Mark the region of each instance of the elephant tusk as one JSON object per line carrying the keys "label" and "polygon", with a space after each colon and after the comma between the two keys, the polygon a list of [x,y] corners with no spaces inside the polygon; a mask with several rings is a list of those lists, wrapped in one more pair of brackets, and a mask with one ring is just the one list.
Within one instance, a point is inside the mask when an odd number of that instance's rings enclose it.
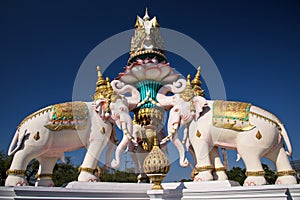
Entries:
{"label": "elephant tusk", "polygon": [[169,135],[165,137],[165,139],[164,137],[160,143],[161,145],[166,143],[166,142],[170,141],[170,140],[172,136],[173,135]]}
{"label": "elephant tusk", "polygon": [[130,140],[135,144],[133,145],[138,146],[138,144],[136,140],[136,139],[133,138],[128,132],[126,128],[122,129],[122,130],[125,136],[127,136],[129,140]]}
{"label": "elephant tusk", "polygon": [[106,119],[107,118],[108,118],[110,114],[107,112],[105,114]]}

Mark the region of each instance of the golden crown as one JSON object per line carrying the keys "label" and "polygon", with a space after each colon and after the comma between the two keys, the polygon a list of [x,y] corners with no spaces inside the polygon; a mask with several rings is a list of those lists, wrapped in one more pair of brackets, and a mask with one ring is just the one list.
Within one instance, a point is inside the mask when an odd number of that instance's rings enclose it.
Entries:
{"label": "golden crown", "polygon": [[147,57],[151,57],[155,56],[160,61],[166,60],[166,58],[164,48],[164,43],[160,33],[158,21],[157,21],[156,17],[153,17],[150,21],[150,17],[149,17],[147,8],[146,7],[145,16],[142,18],[138,16],[137,17],[135,27],[134,35],[131,40],[130,58],[129,58],[128,62],[130,63],[135,61],[137,57],[141,58],[143,59]]}

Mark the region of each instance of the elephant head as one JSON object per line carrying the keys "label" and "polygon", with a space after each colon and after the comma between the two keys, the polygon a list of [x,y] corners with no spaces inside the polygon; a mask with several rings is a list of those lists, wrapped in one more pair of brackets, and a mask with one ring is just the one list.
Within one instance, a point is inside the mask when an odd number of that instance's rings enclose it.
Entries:
{"label": "elephant head", "polygon": [[[168,136],[161,141],[161,145],[169,140],[171,140],[178,150],[180,155],[180,165],[183,166],[187,165],[188,163],[184,155],[184,148],[182,144],[178,138],[177,132],[178,128],[181,124],[187,124],[192,120],[199,117],[204,108],[207,104],[206,100],[200,96],[194,96],[194,92],[192,90],[189,80],[189,78],[187,82],[181,79],[180,82],[183,83],[179,90],[177,86],[178,86],[179,82],[175,83],[172,85],[166,85],[161,88],[157,95],[157,99],[160,105],[166,108],[171,108],[168,121]],[[166,95],[169,92],[175,93],[172,96]]]}
{"label": "elephant head", "polygon": [[[160,105],[164,107],[171,107],[168,122],[168,135],[166,139],[170,137],[175,134],[180,124],[188,124],[191,120],[199,118],[200,115],[207,103],[206,99],[201,96],[196,96],[192,87],[190,83],[190,76],[188,76],[187,81],[184,87],[184,90],[181,89],[179,94],[178,91],[174,92],[174,86],[167,85],[162,87],[157,95],[157,99]],[[172,92],[176,94],[170,96],[165,95],[169,92]]]}
{"label": "elephant head", "polygon": [[[115,154],[115,158],[110,165],[114,168],[118,168],[120,165],[120,160],[121,154],[124,149],[128,144],[131,140],[136,146],[137,144],[136,140],[132,137],[133,127],[132,119],[128,112],[133,109],[134,109],[140,100],[140,95],[137,89],[130,85],[126,85],[122,82],[117,80],[113,80],[111,84],[115,94],[112,96],[110,106],[111,117],[113,121],[115,121],[117,126],[122,130],[124,134],[122,139],[117,148]],[[127,95],[129,92],[130,96]]]}

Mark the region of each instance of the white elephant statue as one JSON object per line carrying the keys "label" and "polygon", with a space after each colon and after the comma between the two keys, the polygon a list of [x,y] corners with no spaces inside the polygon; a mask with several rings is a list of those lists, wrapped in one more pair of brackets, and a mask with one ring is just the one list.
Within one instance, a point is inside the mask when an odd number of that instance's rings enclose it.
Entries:
{"label": "white elephant statue", "polygon": [[[244,183],[245,186],[267,184],[264,175],[265,173],[262,167],[260,159],[263,157],[270,159],[276,165],[278,178],[276,184],[296,184],[295,172],[291,166],[287,156],[292,154],[292,150],[289,138],[283,125],[277,117],[270,113],[258,107],[246,103],[226,101],[210,101],[200,96],[195,96],[192,88],[188,79],[186,89],[180,94],[175,94],[172,96],[167,96],[166,91],[162,91],[157,95],[157,99],[161,106],[167,107],[171,106],[170,115],[168,122],[169,135],[163,141],[177,137],[177,132],[179,125],[186,125],[185,131],[188,141],[192,146],[195,153],[197,174],[194,181],[208,181],[213,179],[212,172],[214,168],[222,168],[223,164],[219,160],[218,156],[212,156],[217,160],[211,160],[209,154],[211,149],[215,152],[214,146],[237,150],[238,155],[242,158],[245,164],[247,172],[246,173],[247,177]],[[282,137],[287,145],[288,153],[284,150]]]}
{"label": "white elephant statue", "polygon": [[[194,159],[194,164],[197,161],[193,147],[188,139],[188,126],[185,127],[184,131],[184,135],[182,143],[180,141],[177,134],[175,134],[181,124],[183,125],[187,124],[196,117],[196,113],[199,115],[202,111],[201,98],[199,99],[195,97],[194,98],[195,105],[199,104],[199,106],[192,106],[194,109],[191,110],[191,103],[187,102],[183,99],[181,94],[175,94],[172,96],[165,96],[169,92],[175,92],[171,85],[166,85],[162,87],[157,95],[157,99],[161,106],[167,108],[171,107],[167,126],[168,132],[168,136],[161,140],[161,144],[163,144],[170,140],[175,144],[179,151],[181,160],[185,157],[185,152],[184,148],[182,144],[186,144],[187,149],[189,150]],[[215,172],[217,180],[228,180],[227,176],[225,172],[226,170],[221,160],[217,147],[214,147],[209,153],[210,160],[213,162],[212,169]],[[195,175],[202,169],[198,168],[194,168],[191,175],[192,179],[195,180],[198,178]],[[186,106],[181,108],[181,105]],[[188,164],[187,160],[184,162]],[[195,109],[198,109],[197,113]],[[186,84],[183,85],[186,86]]]}
{"label": "white elephant statue", "polygon": [[[78,181],[98,181],[99,179],[94,173],[98,164],[98,160],[104,148],[114,132],[114,122],[123,132],[125,136],[122,140],[117,150],[128,144],[128,138],[133,138],[129,135],[132,131],[132,120],[129,114],[129,107],[131,107],[139,102],[139,92],[133,87],[127,87],[126,92],[131,93],[131,96],[118,95],[113,92],[110,99],[101,98],[92,102],[75,102],[59,104],[41,109],[25,118],[18,127],[7,154],[14,155],[10,168],[7,172],[8,176],[5,183],[6,186],[27,185],[25,178],[25,172],[27,165],[32,159],[36,158],[40,163],[38,172],[36,185],[41,186],[53,186],[52,175],[53,167],[60,157],[63,161],[64,153],[70,151],[85,147],[87,151],[81,166]],[[110,145],[110,152],[113,146]],[[111,111],[105,113],[108,109]]]}

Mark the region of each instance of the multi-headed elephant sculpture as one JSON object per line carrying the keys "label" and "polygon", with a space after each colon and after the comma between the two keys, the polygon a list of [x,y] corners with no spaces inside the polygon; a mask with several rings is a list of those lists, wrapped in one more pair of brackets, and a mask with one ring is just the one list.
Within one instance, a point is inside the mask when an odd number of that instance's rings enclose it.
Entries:
{"label": "multi-headed elephant sculpture", "polygon": [[[116,94],[111,87],[109,80],[105,81],[98,68],[98,76],[97,89],[95,93],[93,102],[73,102],[58,104],[44,108],[28,116],[20,123],[10,146],[8,154],[14,156],[10,168],[7,172],[8,176],[5,183],[6,186],[27,185],[25,177],[25,171],[28,163],[34,158],[39,161],[39,166],[36,185],[41,186],[53,186],[52,175],[53,167],[60,157],[63,161],[64,153],[70,151],[85,147],[87,150],[83,161],[79,169],[80,173],[78,177],[78,181],[97,181],[100,179],[95,175],[95,171],[98,165],[98,160],[103,150],[110,140],[114,143],[115,134],[114,123],[121,129],[126,137],[123,137],[117,149],[121,151],[127,144],[129,140],[133,138],[130,134],[132,131],[132,120],[129,114],[129,108],[139,103],[139,93],[134,87],[127,87],[125,91],[131,93],[131,97],[122,95],[122,91]],[[108,152],[112,150],[113,145],[109,145],[110,149]]]}
{"label": "multi-headed elephant sculpture", "polygon": [[[191,87],[189,77],[188,77],[186,89],[180,94],[176,94],[172,96],[165,96],[167,90],[162,90],[157,96],[158,102],[163,106],[172,106],[168,123],[169,135],[163,140],[166,141],[171,138],[177,137],[177,132],[179,125],[185,125],[185,132],[188,142],[192,147],[196,161],[195,168],[196,175],[193,181],[208,181],[213,179],[212,172],[215,167],[218,175],[225,179],[226,175],[223,170],[217,169],[224,169],[217,152],[216,147],[220,147],[237,150],[238,155],[243,159],[246,167],[246,174],[247,178],[244,182],[244,186],[266,184],[265,173],[262,167],[260,159],[263,157],[270,159],[276,166],[278,177],[275,184],[296,184],[295,172],[291,166],[287,155],[292,155],[292,150],[289,138],[283,125],[277,117],[261,108],[247,103],[227,101],[210,101],[201,96],[195,96],[194,89]],[[284,151],[283,140],[285,141],[288,151]],[[213,157],[210,156],[210,150],[213,150]]]}
{"label": "multi-headed elephant sculpture", "polygon": [[[131,137],[131,143],[129,139],[124,145],[119,145],[116,151],[116,159],[112,160],[111,167],[116,168],[120,166],[121,149],[123,149],[125,144],[128,144],[128,151],[130,154],[135,165],[135,170],[137,174],[139,174],[138,180],[140,181],[140,178],[144,180],[145,176],[143,168],[143,163],[145,158],[152,148],[153,142],[153,135],[148,133],[147,126],[142,126],[137,123],[133,123],[133,127],[132,131],[133,140]],[[179,162],[182,167],[188,167],[188,161],[185,157],[184,147],[181,142],[178,138],[172,138],[172,140],[179,152],[180,158]],[[183,91],[185,87],[185,80],[179,79],[172,84],[168,84],[164,87],[168,87],[173,93],[179,93]],[[113,89],[118,93],[126,93],[127,87],[133,87],[129,85],[126,85],[122,82],[118,80],[113,80],[112,85]],[[156,136],[158,141],[162,141],[165,136],[165,131],[162,126],[161,129],[156,131]],[[131,108],[138,108],[142,104],[141,102],[135,106]],[[164,145],[162,145],[162,149],[165,149]],[[153,133],[150,130],[149,133]]]}

